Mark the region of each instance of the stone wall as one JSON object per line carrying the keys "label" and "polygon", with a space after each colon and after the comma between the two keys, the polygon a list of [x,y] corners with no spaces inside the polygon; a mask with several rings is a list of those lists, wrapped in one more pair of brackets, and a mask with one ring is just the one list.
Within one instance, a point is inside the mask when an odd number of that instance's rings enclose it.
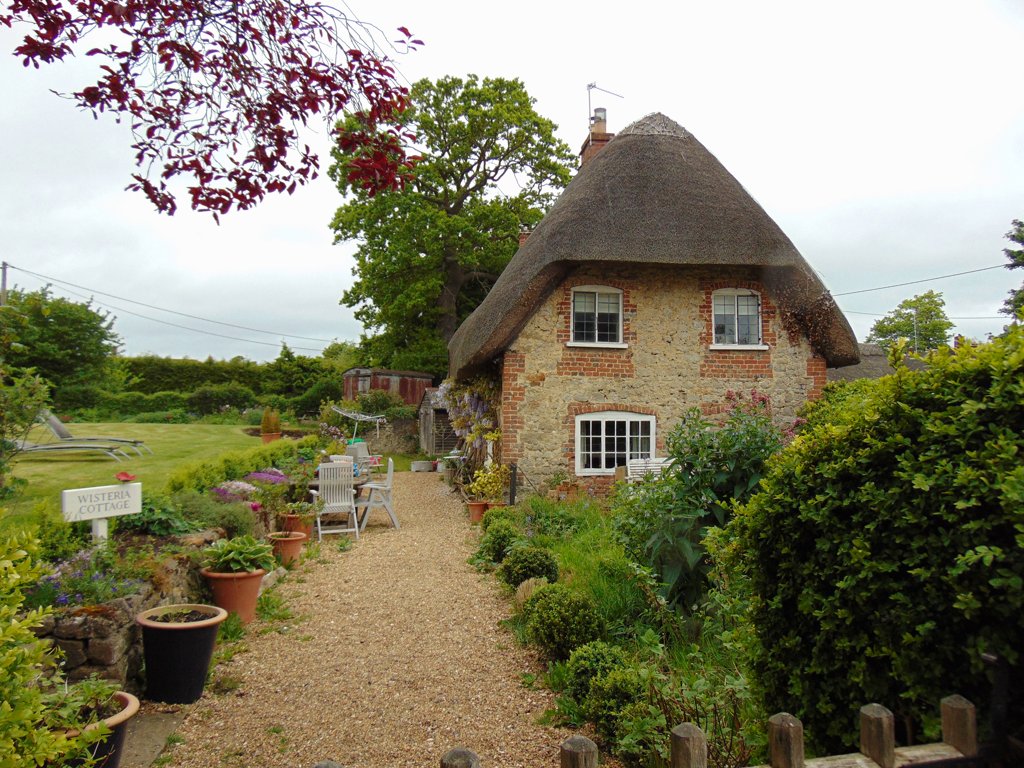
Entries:
{"label": "stone wall", "polygon": [[[63,652],[63,668],[69,680],[77,681],[94,675],[115,681],[125,690],[137,694],[142,688],[141,674],[143,657],[140,631],[135,622],[135,616],[142,611],[158,605],[188,602],[206,602],[199,597],[204,594],[202,579],[194,561],[185,554],[166,558],[160,563],[151,582],[143,585],[137,593],[99,605],[75,608],[53,613],[36,629],[37,636],[50,641]],[[195,547],[203,546],[220,534],[199,535],[193,537]]]}
{"label": "stone wall", "polygon": [[[561,471],[585,488],[598,493],[610,486],[610,476],[575,478],[575,417],[581,413],[614,410],[655,415],[656,455],[665,455],[664,438],[687,410],[695,408],[712,417],[727,410],[726,392],[749,393],[752,388],[771,396],[774,412],[780,419],[790,420],[806,399],[818,396],[825,382],[825,362],[801,333],[785,326],[780,310],[762,284],[741,268],[718,269],[700,268],[686,270],[656,266],[581,268],[554,290],[532,316],[505,353],[502,366],[502,461],[516,462],[537,486]],[[571,288],[582,285],[608,285],[623,291],[623,349],[565,346],[571,335]],[[767,350],[710,350],[712,337],[711,294],[721,288],[740,288],[758,291],[762,299],[762,337]]]}
{"label": "stone wall", "polygon": [[414,419],[404,419],[388,423],[380,428],[378,436],[376,428],[372,425],[361,424],[357,436],[365,440],[370,453],[380,455],[395,453],[409,454],[419,452],[419,438],[418,421]]}

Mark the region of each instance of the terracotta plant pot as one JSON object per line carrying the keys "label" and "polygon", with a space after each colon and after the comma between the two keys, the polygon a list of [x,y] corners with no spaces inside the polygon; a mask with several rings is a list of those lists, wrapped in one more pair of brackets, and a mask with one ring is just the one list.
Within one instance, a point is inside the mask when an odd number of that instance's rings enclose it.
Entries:
{"label": "terracotta plant pot", "polygon": [[274,433],[262,433],[261,436],[262,443],[266,444],[272,442],[281,438],[282,434],[283,433],[278,432]]}
{"label": "terracotta plant pot", "polygon": [[284,531],[269,534],[268,537],[273,544],[275,557],[279,560],[282,566],[288,566],[300,557],[303,545],[308,538],[305,533],[298,531]]}
{"label": "terracotta plant pot", "polygon": [[[146,675],[145,697],[150,700],[172,703],[191,703],[199,699],[202,693],[213,652],[219,624],[227,618],[227,611],[218,607],[200,604],[175,604],[152,608],[137,614],[136,619],[142,630]],[[158,617],[181,613],[181,620],[159,621]]]}
{"label": "terracotta plant pot", "polygon": [[280,519],[282,532],[300,532],[305,534],[307,539],[311,539],[314,528],[314,521],[311,519],[304,523],[301,515],[286,514],[288,515],[282,515]]}
{"label": "terracotta plant pot", "polygon": [[483,515],[487,508],[487,501],[468,501],[467,506],[469,513],[469,518],[471,523],[478,523],[482,520]]}
{"label": "terracotta plant pot", "polygon": [[251,572],[227,573],[215,572],[203,567],[200,572],[207,580],[212,591],[214,604],[230,612],[236,613],[244,624],[248,624],[255,618],[256,606],[262,579],[266,572],[261,569]]}

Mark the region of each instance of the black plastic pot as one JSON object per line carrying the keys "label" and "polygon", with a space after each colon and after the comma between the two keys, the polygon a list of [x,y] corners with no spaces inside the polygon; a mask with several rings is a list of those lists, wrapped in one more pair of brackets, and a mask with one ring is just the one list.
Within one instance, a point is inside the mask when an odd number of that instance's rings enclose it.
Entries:
{"label": "black plastic pot", "polygon": [[[146,683],[144,699],[169,703],[193,703],[201,697],[214,648],[218,626],[227,616],[227,611],[214,606],[201,604],[176,604],[148,609],[137,615],[136,620],[142,629]],[[168,614],[200,614],[204,617],[197,620],[158,621],[159,617]]]}
{"label": "black plastic pot", "polygon": [[[123,755],[129,720],[138,713],[140,705],[138,698],[128,692],[118,691],[113,694],[123,708],[119,712],[103,720],[111,732],[89,747],[90,765],[96,768],[119,768]],[[59,764],[64,768],[78,768],[84,764],[85,758],[66,758]],[[85,727],[87,731],[99,727],[98,722]],[[46,766],[55,765],[47,761]]]}
{"label": "black plastic pot", "polygon": [[120,690],[113,695],[122,703],[123,710],[117,714],[106,719],[107,726],[111,729],[111,733],[93,747],[92,754],[96,761],[94,764],[95,768],[119,768],[121,762],[128,726],[128,721],[139,711],[139,701],[134,695]]}

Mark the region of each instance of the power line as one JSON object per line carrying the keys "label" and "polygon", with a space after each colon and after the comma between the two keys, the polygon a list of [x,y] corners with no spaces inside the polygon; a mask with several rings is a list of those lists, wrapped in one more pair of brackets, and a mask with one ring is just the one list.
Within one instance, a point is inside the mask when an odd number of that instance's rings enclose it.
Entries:
{"label": "power line", "polygon": [[1006,268],[1006,265],[1001,264],[993,266],[971,270],[918,280],[889,285],[871,288],[832,294],[833,297],[845,296],[887,289],[889,288],[900,287],[965,275],[1000,268]]}
{"label": "power line", "polygon": [[[75,284],[18,267],[8,262],[9,267],[29,275],[60,285],[69,286],[141,306],[151,309],[214,324],[271,335],[326,343],[331,344],[333,340],[310,337],[274,332],[215,320],[157,306],[108,293],[95,289]],[[201,333],[205,332],[182,326],[174,326]],[[157,322],[164,322],[142,315],[136,315]],[[119,310],[131,314],[135,314],[126,310]],[[224,338],[234,338],[225,336]]]}
{"label": "power line", "polygon": [[[952,320],[997,320],[999,319],[1008,320],[1008,316],[990,316],[958,317],[948,316],[947,319]],[[876,313],[847,310],[841,310],[846,314],[869,316],[876,317],[884,317],[887,313]]]}
{"label": "power line", "polygon": [[[108,308],[154,322],[204,335],[211,336],[253,344],[277,347],[278,343],[252,340],[189,327],[145,315],[112,305],[98,305],[101,308]],[[318,353],[323,351],[319,349],[296,346],[292,349],[304,351],[310,351]],[[63,289],[67,292],[82,298],[90,298],[77,293],[66,288]]]}

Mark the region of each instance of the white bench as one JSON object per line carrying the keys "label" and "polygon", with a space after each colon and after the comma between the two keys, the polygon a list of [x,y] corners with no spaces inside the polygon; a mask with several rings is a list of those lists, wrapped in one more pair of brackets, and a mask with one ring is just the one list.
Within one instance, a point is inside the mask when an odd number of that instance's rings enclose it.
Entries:
{"label": "white bench", "polygon": [[664,469],[671,465],[672,459],[666,457],[660,458],[653,457],[651,458],[631,459],[627,461],[626,470],[626,477],[627,483],[632,483],[640,481],[649,475],[660,475]]}

